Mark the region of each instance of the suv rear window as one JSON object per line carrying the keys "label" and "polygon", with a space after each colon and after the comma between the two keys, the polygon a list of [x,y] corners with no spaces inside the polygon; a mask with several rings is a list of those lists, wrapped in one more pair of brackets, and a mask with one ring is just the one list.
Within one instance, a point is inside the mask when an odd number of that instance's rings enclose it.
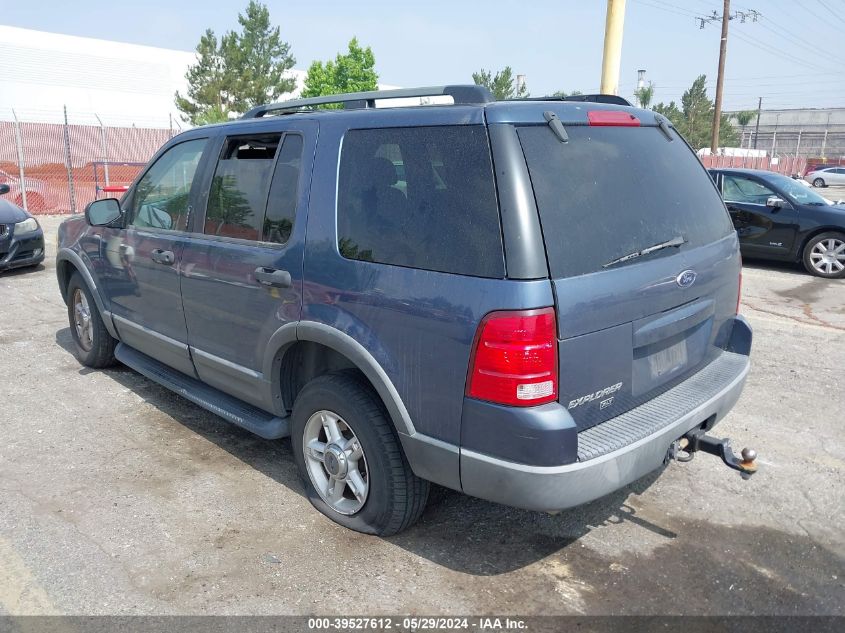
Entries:
{"label": "suv rear window", "polygon": [[[681,236],[688,242],[681,249],[696,247],[715,241],[729,234],[733,228],[717,190],[694,154],[674,130],[671,143],[657,127],[625,127],[566,126],[569,142],[561,143],[547,125],[517,128],[528,166],[540,215],[551,275],[556,278],[576,276],[602,270],[604,265],[620,257]],[[677,252],[675,247],[653,253],[649,257],[663,256]]]}
{"label": "suv rear window", "polygon": [[489,144],[484,125],[349,130],[345,136],[340,161],[337,218],[339,251],[346,258],[452,273],[500,278],[505,274],[500,223]]}

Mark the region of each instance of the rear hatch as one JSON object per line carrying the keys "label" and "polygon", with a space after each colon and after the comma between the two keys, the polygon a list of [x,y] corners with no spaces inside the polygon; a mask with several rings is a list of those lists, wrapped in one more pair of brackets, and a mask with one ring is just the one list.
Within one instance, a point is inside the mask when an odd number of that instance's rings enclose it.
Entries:
{"label": "rear hatch", "polygon": [[[725,207],[703,167],[681,137],[669,125],[657,126],[652,113],[592,105],[563,107],[546,103],[543,123],[517,125],[517,133],[526,159],[537,204],[556,301],[559,339],[560,403],[569,410],[581,430],[615,416],[676,385],[715,358],[727,343],[736,309],[740,264],[735,234]],[[554,123],[546,124],[549,108],[554,106],[565,133]]]}

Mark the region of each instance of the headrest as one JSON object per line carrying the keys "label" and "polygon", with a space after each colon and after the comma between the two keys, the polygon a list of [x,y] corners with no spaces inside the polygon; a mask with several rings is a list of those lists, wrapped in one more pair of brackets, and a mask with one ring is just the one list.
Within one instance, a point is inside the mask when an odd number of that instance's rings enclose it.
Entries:
{"label": "headrest", "polygon": [[395,167],[392,162],[385,158],[379,157],[375,157],[370,159],[366,167],[369,179],[377,188],[385,188],[390,187],[397,182],[397,175]]}

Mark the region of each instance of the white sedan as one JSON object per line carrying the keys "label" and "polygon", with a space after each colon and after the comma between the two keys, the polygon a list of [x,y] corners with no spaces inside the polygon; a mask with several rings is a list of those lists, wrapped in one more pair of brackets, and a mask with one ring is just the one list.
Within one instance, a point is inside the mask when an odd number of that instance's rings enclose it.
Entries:
{"label": "white sedan", "polygon": [[816,187],[825,187],[831,185],[845,185],[845,166],[839,166],[820,169],[810,172],[804,177]]}

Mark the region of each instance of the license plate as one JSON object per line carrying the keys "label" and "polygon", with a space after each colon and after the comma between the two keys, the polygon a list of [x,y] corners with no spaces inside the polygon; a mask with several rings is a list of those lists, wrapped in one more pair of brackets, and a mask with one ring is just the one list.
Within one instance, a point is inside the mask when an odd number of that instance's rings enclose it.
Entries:
{"label": "license plate", "polygon": [[686,365],[688,360],[686,339],[679,342],[648,357],[652,378],[657,378],[670,373]]}

